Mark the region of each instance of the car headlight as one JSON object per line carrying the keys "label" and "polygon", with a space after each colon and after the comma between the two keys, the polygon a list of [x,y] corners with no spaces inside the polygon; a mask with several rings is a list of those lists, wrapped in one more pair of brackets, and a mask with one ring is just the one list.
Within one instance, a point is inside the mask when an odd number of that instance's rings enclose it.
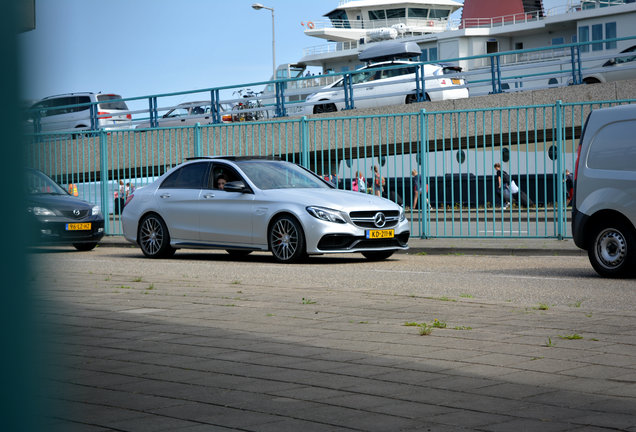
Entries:
{"label": "car headlight", "polygon": [[405,220],[406,218],[406,214],[403,208],[400,209],[399,221],[401,222]]}
{"label": "car headlight", "polygon": [[101,214],[101,210],[99,205],[98,207],[97,205],[92,207],[91,215],[94,216]]}
{"label": "car headlight", "polygon": [[342,224],[347,223],[340,211],[319,207],[307,207],[306,209],[308,213],[320,220]]}
{"label": "car headlight", "polygon": [[47,208],[34,206],[36,207],[31,207],[27,209],[30,212],[36,216],[55,216],[55,213],[51,210]]}

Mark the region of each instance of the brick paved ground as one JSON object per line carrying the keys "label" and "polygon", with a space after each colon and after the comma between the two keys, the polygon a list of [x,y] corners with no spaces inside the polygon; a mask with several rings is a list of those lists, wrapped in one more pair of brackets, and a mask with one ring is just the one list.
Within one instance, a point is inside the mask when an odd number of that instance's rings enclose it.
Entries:
{"label": "brick paved ground", "polygon": [[[47,363],[52,366],[41,387],[50,413],[45,426],[65,431],[204,431],[227,430],[280,431],[416,431],[451,431],[458,430],[505,431],[636,430],[636,283],[632,281],[606,281],[595,277],[584,256],[499,258],[488,256],[425,256],[399,255],[389,262],[369,263],[357,257],[322,258],[301,266],[277,266],[266,253],[236,261],[221,253],[178,252],[174,259],[162,261],[143,259],[138,249],[112,247],[81,254],[64,248],[34,255],[45,324]],[[433,324],[436,319],[447,328],[434,328],[429,336],[420,336],[421,326],[408,326],[404,323]]]}

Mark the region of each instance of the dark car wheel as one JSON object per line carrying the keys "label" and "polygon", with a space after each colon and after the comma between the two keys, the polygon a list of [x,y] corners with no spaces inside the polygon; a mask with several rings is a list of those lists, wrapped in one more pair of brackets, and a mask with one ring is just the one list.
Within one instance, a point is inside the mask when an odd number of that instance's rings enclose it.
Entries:
{"label": "dark car wheel", "polygon": [[333,112],[337,112],[337,108],[335,104],[331,103],[327,104],[314,105],[314,111],[313,109],[314,114],[328,113]]}
{"label": "dark car wheel", "polygon": [[391,256],[392,256],[395,251],[393,250],[389,250],[385,251],[374,251],[362,252],[362,255],[366,258],[371,261],[379,261],[387,259]]}
{"label": "dark car wheel", "polygon": [[591,263],[596,272],[602,276],[618,278],[631,276],[636,274],[636,236],[632,228],[619,221],[609,221],[597,226],[588,249],[588,256]]}
{"label": "dark car wheel", "polygon": [[73,246],[79,251],[89,251],[93,249],[97,246],[97,242],[92,242],[88,243],[73,243]]}
{"label": "dark car wheel", "polygon": [[269,236],[269,245],[274,257],[278,262],[285,263],[291,263],[300,261],[306,255],[304,235],[300,224],[293,218],[289,216],[282,216],[275,220],[270,227]]}
{"label": "dark car wheel", "polygon": [[175,253],[175,249],[170,246],[170,238],[168,230],[163,220],[157,215],[152,214],[144,217],[140,223],[138,235],[138,242],[144,255],[151,258],[162,258],[171,256]]}
{"label": "dark car wheel", "polygon": [[[417,103],[417,95],[415,94],[408,94],[405,99],[405,104],[408,104]],[[424,99],[424,101],[430,101],[428,94],[425,94]]]}

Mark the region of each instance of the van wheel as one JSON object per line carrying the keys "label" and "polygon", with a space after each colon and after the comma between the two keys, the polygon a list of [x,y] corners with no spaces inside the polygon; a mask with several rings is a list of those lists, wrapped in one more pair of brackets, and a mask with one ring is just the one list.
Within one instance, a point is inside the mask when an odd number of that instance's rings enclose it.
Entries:
{"label": "van wheel", "polygon": [[581,81],[585,84],[596,84],[601,82],[596,78],[589,77],[582,80],[584,81]]}
{"label": "van wheel", "polygon": [[597,226],[593,236],[593,240],[588,249],[588,257],[593,267],[599,275],[606,277],[619,278],[631,276],[636,274],[636,235],[633,229],[626,224],[620,221],[609,221]]}
{"label": "van wheel", "polygon": [[[417,95],[415,94],[408,94],[405,99],[405,104],[408,104],[417,103]],[[425,94],[424,101],[430,101],[428,94]]]}
{"label": "van wheel", "polygon": [[315,105],[313,110],[314,114],[328,113],[331,112],[337,112],[337,107],[332,103],[328,103],[330,104],[325,104]]}

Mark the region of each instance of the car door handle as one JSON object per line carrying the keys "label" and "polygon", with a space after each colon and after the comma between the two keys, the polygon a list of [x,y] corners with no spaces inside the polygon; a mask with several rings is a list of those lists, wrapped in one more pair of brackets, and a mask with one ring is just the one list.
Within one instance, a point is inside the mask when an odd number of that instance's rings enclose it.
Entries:
{"label": "car door handle", "polygon": [[206,194],[205,194],[202,196],[206,199],[214,198],[215,196],[214,194],[210,193]]}
{"label": "car door handle", "polygon": [[160,197],[160,198],[164,199],[166,198],[170,198],[171,196],[170,194],[166,193],[165,194],[161,194]]}

